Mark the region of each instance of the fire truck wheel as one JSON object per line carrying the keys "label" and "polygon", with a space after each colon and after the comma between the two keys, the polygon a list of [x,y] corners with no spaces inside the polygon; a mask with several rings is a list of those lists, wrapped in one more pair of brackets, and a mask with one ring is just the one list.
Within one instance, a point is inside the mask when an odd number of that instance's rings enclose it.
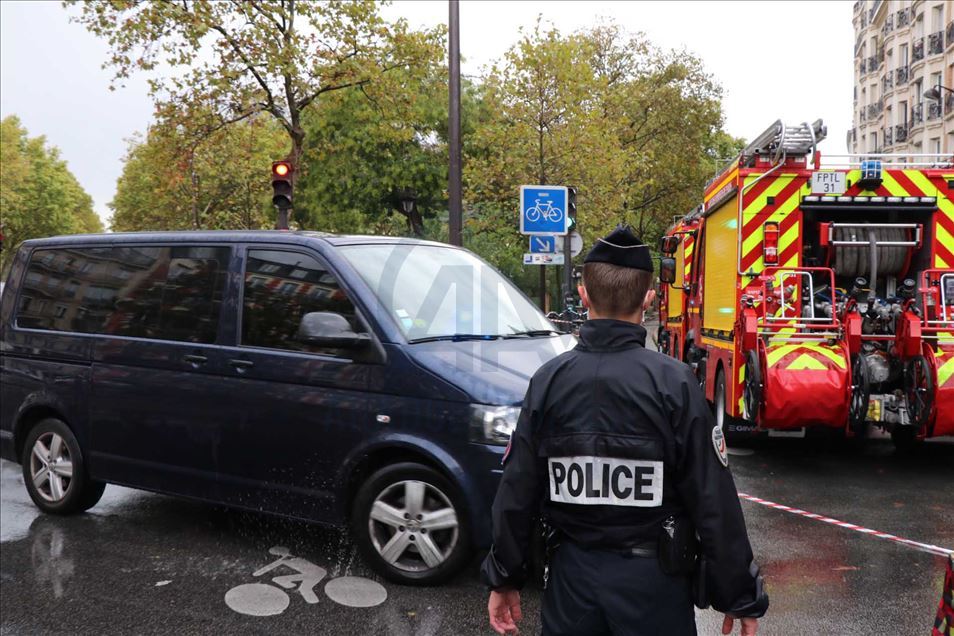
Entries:
{"label": "fire truck wheel", "polygon": [[913,429],[919,432],[926,424],[932,411],[934,399],[934,383],[929,364],[923,355],[917,355],[906,362],[904,374],[904,385],[908,411]]}
{"label": "fire truck wheel", "polygon": [[870,385],[866,358],[859,353],[852,357],[851,382],[851,394],[849,412],[849,422],[852,430],[857,433],[863,428],[866,420],[870,395]]}
{"label": "fire truck wheel", "polygon": [[744,419],[753,423],[757,422],[758,413],[762,405],[763,393],[762,377],[759,357],[757,351],[750,351],[746,358],[746,364],[744,374],[744,391],[743,395],[744,415]]}

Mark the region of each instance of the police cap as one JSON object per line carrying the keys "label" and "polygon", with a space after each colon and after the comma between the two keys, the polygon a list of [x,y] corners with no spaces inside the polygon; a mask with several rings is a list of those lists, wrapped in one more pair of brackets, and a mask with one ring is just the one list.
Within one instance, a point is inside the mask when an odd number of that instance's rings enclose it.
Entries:
{"label": "police cap", "polygon": [[583,263],[596,262],[603,262],[618,266],[653,272],[653,264],[649,248],[633,233],[631,228],[627,225],[620,224],[606,237],[597,239],[594,245],[585,258]]}

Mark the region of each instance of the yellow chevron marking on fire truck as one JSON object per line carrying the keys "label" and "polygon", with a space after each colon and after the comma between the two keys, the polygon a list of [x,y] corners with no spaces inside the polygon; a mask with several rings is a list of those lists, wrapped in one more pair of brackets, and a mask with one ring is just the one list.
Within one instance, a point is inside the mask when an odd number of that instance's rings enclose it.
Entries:
{"label": "yellow chevron marking on fire truck", "polygon": [[[791,197],[781,204],[778,207],[764,222],[774,222],[778,223],[798,206],[800,199],[798,192],[795,192]],[[762,242],[764,233],[761,226],[756,228],[752,228],[751,233],[743,240],[743,255],[749,254],[752,250],[757,248]],[[780,241],[779,250],[781,252],[783,248],[782,241]],[[791,228],[786,234],[791,233]]]}
{"label": "yellow chevron marking on fire truck", "polygon": [[785,233],[780,239],[778,250],[780,255],[794,242],[798,239],[800,228],[800,224],[796,222]]}
{"label": "yellow chevron marking on fire truck", "polygon": [[694,251],[694,240],[689,237],[687,237],[685,241],[684,262],[684,282],[688,281],[688,280],[691,275],[691,258]]}
{"label": "yellow chevron marking on fire truck", "polygon": [[954,357],[949,359],[942,365],[938,368],[937,375],[937,386],[943,387],[954,374]]}
{"label": "yellow chevron marking on fire truck", "polygon": [[[738,381],[736,386],[744,382],[744,376],[746,364],[744,361],[738,368]],[[744,413],[744,395],[740,391],[739,397],[737,403],[739,413]]]}
{"label": "yellow chevron marking on fire truck", "polygon": [[940,223],[936,223],[935,225],[937,240],[950,251],[954,253],[954,237]]}
{"label": "yellow chevron marking on fire truck", "polygon": [[759,212],[766,206],[768,197],[772,196],[776,196],[795,178],[794,175],[781,175],[770,185],[753,201],[743,209],[743,223],[746,219],[746,216],[750,217]]}
{"label": "yellow chevron marking on fire truck", "polygon": [[773,366],[783,357],[799,349],[801,345],[797,344],[792,344],[788,345],[784,345],[777,348],[774,348],[768,351],[766,357],[768,366]]}
{"label": "yellow chevron marking on fire truck", "polygon": [[[786,345],[771,349],[767,353],[767,361],[769,366],[773,366],[786,355],[793,353],[801,349],[805,349],[825,357],[832,361],[839,368],[844,369],[846,365],[843,357],[837,353],[826,347],[810,343],[799,343]],[[803,354],[800,358],[808,354]]]}
{"label": "yellow chevron marking on fire truck", "polygon": [[918,170],[908,170],[903,173],[922,191],[924,196],[937,196],[938,194],[937,190],[933,183]]}
{"label": "yellow chevron marking on fire truck", "polygon": [[789,370],[802,370],[806,369],[817,370],[826,370],[827,366],[819,360],[806,353],[801,355],[786,368]]}
{"label": "yellow chevron marking on fire truck", "polygon": [[888,191],[891,196],[907,196],[908,194],[900,184],[892,177],[888,171],[884,171],[882,174],[882,184]]}
{"label": "yellow chevron marking on fire truck", "polygon": [[710,188],[710,195],[704,197],[704,202],[708,202],[714,195],[718,193],[731,181],[738,177],[738,168],[736,168],[725,177],[717,186]]}

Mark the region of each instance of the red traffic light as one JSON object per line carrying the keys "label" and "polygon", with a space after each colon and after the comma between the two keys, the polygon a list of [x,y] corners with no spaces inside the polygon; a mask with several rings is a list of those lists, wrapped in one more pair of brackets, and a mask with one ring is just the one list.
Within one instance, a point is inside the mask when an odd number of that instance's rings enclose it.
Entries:
{"label": "red traffic light", "polygon": [[282,161],[273,162],[272,168],[273,174],[280,177],[284,177],[290,174],[291,170],[291,166],[290,163]]}

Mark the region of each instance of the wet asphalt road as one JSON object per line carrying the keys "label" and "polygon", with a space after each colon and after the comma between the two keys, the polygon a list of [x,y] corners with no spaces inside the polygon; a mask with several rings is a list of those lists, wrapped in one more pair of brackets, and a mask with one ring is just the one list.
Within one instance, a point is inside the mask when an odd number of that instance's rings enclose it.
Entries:
{"label": "wet asphalt road", "polygon": [[[18,465],[0,461],[0,633],[5,634],[179,634],[300,633],[418,636],[445,634],[490,634],[485,622],[486,595],[476,577],[477,560],[450,584],[434,589],[407,588],[380,581],[361,561],[346,536],[339,531],[111,486],[100,504],[85,515],[63,518],[40,515],[27,497]],[[928,634],[937,608],[945,559],[898,544],[743,501],[754,549],[767,580],[773,605],[759,632],[763,634]],[[876,439],[858,448],[805,440],[761,440],[734,451],[730,461],[740,492],[922,542],[954,548],[954,442],[928,443],[912,456],[896,457],[890,443]],[[225,595],[235,587],[257,583],[259,593],[272,577],[289,573],[281,567],[256,577],[252,573],[279,558],[268,551],[278,545],[328,571],[316,588],[317,602],[310,605],[299,593],[283,593],[273,584],[271,594],[256,607],[276,614],[252,617],[232,610]],[[523,633],[539,633],[539,591],[525,592]],[[718,616],[711,612],[697,614],[700,634],[718,634]],[[246,599],[234,595],[231,602],[247,610]],[[373,597],[381,588],[382,583],[387,600]]]}

